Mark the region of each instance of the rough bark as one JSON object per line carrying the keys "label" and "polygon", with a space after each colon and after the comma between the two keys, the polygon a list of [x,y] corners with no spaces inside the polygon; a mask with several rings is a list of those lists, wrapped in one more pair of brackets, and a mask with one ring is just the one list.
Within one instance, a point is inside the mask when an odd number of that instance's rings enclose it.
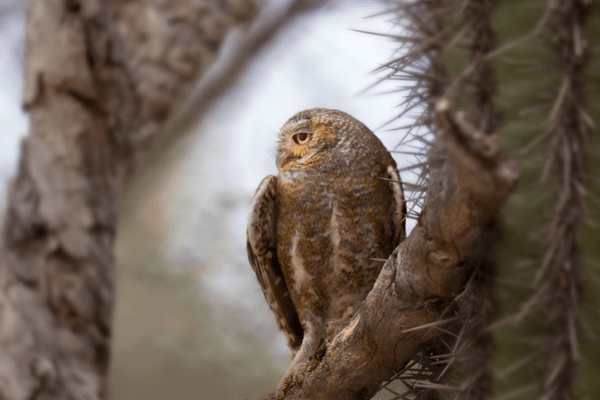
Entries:
{"label": "rough bark", "polygon": [[26,84],[24,102],[31,115],[31,133],[23,142],[18,172],[10,187],[0,243],[0,399],[97,399],[105,397],[115,280],[113,247],[117,218],[116,212],[119,192],[143,150],[158,133],[172,110],[184,101],[193,84],[213,61],[226,33],[232,28],[247,24],[256,13],[251,0],[204,1],[35,0],[29,12],[26,45]]}
{"label": "rough bark", "polygon": [[487,135],[474,129],[461,114],[455,118],[446,100],[441,100],[436,107],[436,133],[441,150],[429,155],[431,174],[429,187],[420,219],[408,238],[399,246],[385,264],[380,275],[361,308],[346,320],[334,322],[328,331],[328,338],[308,366],[292,366],[272,399],[368,399],[379,390],[381,381],[388,379],[405,366],[421,344],[439,334],[439,327],[451,321],[446,318],[452,314],[455,298],[463,289],[469,275],[490,246],[486,236],[489,225],[513,188],[518,175],[514,161],[501,157],[496,135]]}

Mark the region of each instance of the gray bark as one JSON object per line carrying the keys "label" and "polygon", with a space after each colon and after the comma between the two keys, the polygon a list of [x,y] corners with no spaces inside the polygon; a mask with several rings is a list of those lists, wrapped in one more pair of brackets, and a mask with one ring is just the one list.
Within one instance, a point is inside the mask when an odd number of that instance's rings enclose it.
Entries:
{"label": "gray bark", "polygon": [[226,33],[232,28],[248,24],[255,16],[255,7],[250,0],[155,1],[89,0],[35,0],[29,10],[26,43],[26,83],[24,103],[31,116],[31,133],[23,142],[18,172],[10,187],[0,241],[0,399],[97,399],[106,397],[115,278],[113,247],[116,227],[119,193],[146,147],[159,133],[167,118],[186,98],[194,83],[214,60]]}

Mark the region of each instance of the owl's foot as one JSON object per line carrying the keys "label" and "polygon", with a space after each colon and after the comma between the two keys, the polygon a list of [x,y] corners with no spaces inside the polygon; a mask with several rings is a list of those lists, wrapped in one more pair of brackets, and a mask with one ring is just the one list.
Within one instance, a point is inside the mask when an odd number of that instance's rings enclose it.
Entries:
{"label": "owl's foot", "polygon": [[284,394],[292,387],[301,385],[307,372],[308,372],[309,363],[305,362],[301,363],[294,363],[289,369],[279,385],[277,398],[283,397]]}
{"label": "owl's foot", "polygon": [[285,393],[289,387],[301,385],[306,375],[318,367],[326,351],[327,345],[323,343],[318,347],[318,349],[313,356],[306,360],[301,357],[296,357],[291,366],[282,380],[279,386],[280,390],[279,393]]}

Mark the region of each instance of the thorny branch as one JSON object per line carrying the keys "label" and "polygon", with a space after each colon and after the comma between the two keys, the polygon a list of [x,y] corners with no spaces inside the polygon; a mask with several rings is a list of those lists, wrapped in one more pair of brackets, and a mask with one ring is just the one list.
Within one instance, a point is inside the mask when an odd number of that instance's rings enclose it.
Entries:
{"label": "thorny branch", "polygon": [[[383,79],[396,79],[404,82],[401,91],[406,92],[402,115],[417,110],[421,111],[401,142],[403,155],[416,157],[413,166],[406,168],[418,174],[417,185],[407,185],[409,196],[409,207],[411,211],[421,205],[428,186],[429,168],[423,147],[431,152],[438,151],[428,139],[428,133],[433,129],[431,125],[432,106],[442,95],[458,106],[466,108],[466,119],[484,134],[491,134],[497,128],[498,117],[493,104],[496,85],[495,78],[487,57],[495,50],[495,38],[490,24],[496,1],[490,0],[468,0],[461,2],[441,0],[402,2],[394,11],[405,24],[411,40],[395,39],[408,49],[401,56],[381,67],[390,71]],[[494,314],[493,283],[495,272],[495,265],[491,258],[481,260],[457,305],[457,314],[462,318],[432,342],[422,346],[418,355],[420,362],[396,377],[405,382],[405,376],[411,376],[411,384],[405,386],[410,390],[402,396],[409,398],[426,399],[436,397],[435,392],[446,389],[448,396],[474,399],[487,397],[491,392],[491,380],[487,373],[487,365],[490,361],[493,348],[491,337],[484,330]],[[442,54],[455,47],[464,47],[471,53],[467,66],[458,77],[452,78],[446,70]],[[489,235],[498,237],[497,228],[490,227]],[[405,150],[410,146],[422,149],[415,152]],[[449,381],[458,382],[458,386],[451,386]]]}
{"label": "thorny branch", "polygon": [[525,366],[538,371],[540,378],[539,382],[522,387],[506,394],[507,398],[533,392],[533,397],[545,399],[571,399],[576,386],[576,368],[580,358],[579,342],[580,328],[584,321],[580,320],[582,281],[581,256],[577,238],[578,232],[586,217],[584,199],[590,180],[586,169],[588,139],[595,126],[586,110],[586,85],[584,81],[584,70],[588,64],[590,50],[584,34],[584,26],[592,5],[589,1],[559,1],[548,0],[542,19],[535,30],[542,37],[553,59],[528,62],[527,67],[545,71],[553,85],[550,97],[551,101],[525,111],[547,112],[544,124],[535,138],[519,152],[528,155],[535,149],[544,152],[545,161],[541,171],[541,182],[547,188],[543,203],[552,202],[553,206],[545,224],[534,236],[542,251],[538,259],[525,259],[520,261],[522,267],[527,267],[532,274],[530,286],[508,281],[511,286],[522,288],[532,288],[533,292],[527,301],[521,304],[518,312],[494,324],[494,328],[507,324],[526,326],[532,320],[536,320],[539,328],[519,333],[519,340],[534,344],[530,354],[521,358],[500,373],[504,376]]}
{"label": "thorny branch", "polygon": [[[554,4],[549,24],[548,41],[556,59],[555,65],[563,76],[548,118],[551,137],[546,165],[541,180],[546,180],[552,169],[559,186],[551,219],[546,227],[548,247],[540,262],[533,281],[536,291],[519,316],[524,317],[524,312],[542,311],[547,312],[544,332],[553,332],[540,337],[537,341],[539,349],[537,361],[544,378],[541,384],[541,399],[571,399],[573,394],[576,365],[580,357],[578,342],[579,335],[578,310],[581,294],[581,257],[577,242],[577,231],[585,217],[583,198],[587,177],[585,151],[589,136],[594,126],[585,114],[585,92],[582,72],[588,58],[588,47],[583,35],[583,27],[591,6],[590,2],[585,0],[570,0]],[[553,352],[543,352],[549,348],[553,348]]]}

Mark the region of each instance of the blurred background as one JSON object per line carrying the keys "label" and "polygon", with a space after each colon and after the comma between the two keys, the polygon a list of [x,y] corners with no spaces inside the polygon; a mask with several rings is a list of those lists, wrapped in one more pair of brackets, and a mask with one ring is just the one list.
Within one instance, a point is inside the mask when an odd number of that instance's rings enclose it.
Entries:
{"label": "blurred background", "polygon": [[[305,13],[289,24],[259,53],[221,99],[211,106],[198,126],[144,166],[133,178],[123,199],[116,249],[118,274],[111,376],[111,399],[232,399],[255,398],[273,391],[289,364],[289,351],[246,258],[245,229],[251,199],[258,184],[267,174],[276,174],[275,152],[278,130],[289,117],[304,109],[318,107],[339,109],[349,113],[372,129],[390,150],[395,149],[403,133],[393,129],[398,123],[387,125],[399,112],[395,83],[389,82],[370,88],[382,76],[371,74],[372,70],[389,60],[398,46],[385,37],[358,32],[365,31],[389,34],[399,29],[377,14],[384,10],[383,4],[375,1],[354,0],[332,3],[313,12]],[[23,83],[23,46],[27,1],[0,0],[2,15],[0,22],[0,72],[5,79],[0,80],[0,203],[4,205],[8,179],[15,173],[19,152],[19,140],[28,131],[28,119],[21,109],[20,100]],[[398,165],[406,165],[408,161],[395,154]],[[284,1],[272,1],[267,7],[281,6]]]}
{"label": "blurred background", "polygon": [[[357,32],[399,33],[387,16],[377,16],[385,7],[377,1],[345,0],[305,13],[287,24],[253,60],[225,94],[204,114],[200,123],[165,150],[152,155],[133,178],[121,201],[121,217],[116,248],[118,273],[111,375],[111,400],[156,399],[233,399],[256,398],[273,390],[289,364],[289,353],[248,263],[245,248],[245,227],[252,195],[263,176],[276,173],[274,154],[278,130],[290,116],[306,108],[325,107],[346,111],[370,127],[391,151],[395,149],[405,133],[397,128],[407,121],[392,121],[401,109],[396,106],[404,100],[396,93],[398,81],[387,81],[372,87],[382,76],[370,72],[393,57],[401,46],[386,37]],[[499,278],[495,289],[501,316],[517,311],[532,293],[527,257],[534,258],[544,249],[534,232],[553,211],[551,191],[540,183],[540,172],[548,155],[544,144],[520,158],[523,173],[517,190],[504,208],[505,235],[499,247]],[[23,41],[28,0],[0,0],[0,212],[4,207],[7,181],[16,171],[20,138],[28,132],[28,120],[20,105],[23,82]],[[559,78],[532,69],[522,71],[515,65],[525,65],[540,54],[542,41],[528,41],[494,66],[499,77],[498,108],[504,115],[499,135],[505,149],[519,149],[539,135],[547,114],[526,111],[549,96],[548,88]],[[600,269],[599,227],[593,221],[580,227],[578,238],[587,271],[580,314],[582,329],[575,399],[600,399],[600,357],[597,292],[592,279]],[[496,351],[493,365],[498,398],[531,398],[531,392],[518,393],[521,387],[534,385],[541,378],[523,360],[530,356],[531,338],[543,331],[542,317],[525,321],[520,328],[510,324],[494,331]],[[532,4],[520,0],[499,2],[494,19],[498,43],[507,43],[532,31],[540,17],[542,1]],[[597,97],[600,78],[596,52],[584,77],[589,87],[589,111],[597,122],[600,118]],[[598,49],[599,7],[592,11],[585,36]],[[600,165],[590,150],[590,196],[600,197],[597,178]],[[458,51],[447,58],[450,73],[460,73],[465,56]],[[590,202],[590,220],[598,220],[598,203]],[[394,153],[400,167],[416,162]],[[266,1],[267,11],[290,0]],[[401,173],[404,181],[413,181],[410,171]],[[589,148],[597,149],[598,135],[594,136]]]}

